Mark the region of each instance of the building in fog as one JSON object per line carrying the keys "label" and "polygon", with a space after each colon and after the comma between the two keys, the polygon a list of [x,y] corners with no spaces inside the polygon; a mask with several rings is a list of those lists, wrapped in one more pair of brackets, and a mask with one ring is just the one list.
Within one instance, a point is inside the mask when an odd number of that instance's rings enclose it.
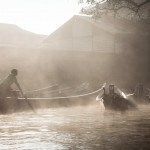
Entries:
{"label": "building in fog", "polygon": [[18,26],[13,24],[0,23],[0,50],[6,50],[10,49],[10,50],[14,49],[35,48],[39,47],[41,43],[46,36],[44,35],[37,34],[24,30]]}
{"label": "building in fog", "polygon": [[68,21],[59,28],[54,32],[47,37],[43,42],[44,44],[44,48],[46,48],[50,50],[54,50],[85,51],[92,51],[118,53],[125,51],[130,51],[136,45],[137,46],[139,42],[144,39],[145,42],[145,37],[147,32],[144,27],[138,24],[135,28],[135,24],[133,22],[119,19],[117,20],[113,18],[100,18],[99,20],[95,20],[88,16],[75,15]]}

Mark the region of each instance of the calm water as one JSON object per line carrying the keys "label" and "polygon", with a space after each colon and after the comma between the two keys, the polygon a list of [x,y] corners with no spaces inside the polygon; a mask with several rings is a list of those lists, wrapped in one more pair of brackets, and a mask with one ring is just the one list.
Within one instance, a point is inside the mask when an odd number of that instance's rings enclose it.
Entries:
{"label": "calm water", "polygon": [[64,150],[74,150],[78,149],[85,150],[146,150],[150,149],[150,106],[140,106],[138,111],[130,111],[125,113],[113,112],[109,112],[104,110],[103,106],[97,106],[85,107],[64,108],[58,109],[38,110],[37,113],[29,112],[18,113],[9,115],[0,115],[0,150]]}

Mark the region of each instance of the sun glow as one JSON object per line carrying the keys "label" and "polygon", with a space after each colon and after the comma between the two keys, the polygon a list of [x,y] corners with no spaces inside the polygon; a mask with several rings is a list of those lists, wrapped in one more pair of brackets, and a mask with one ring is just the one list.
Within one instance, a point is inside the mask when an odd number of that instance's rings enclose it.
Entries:
{"label": "sun glow", "polygon": [[15,24],[24,29],[35,33],[44,34],[49,34],[55,30],[60,26],[66,21],[73,16],[73,15],[78,13],[80,9],[78,4],[78,0],[0,0],[0,23],[6,23]]}

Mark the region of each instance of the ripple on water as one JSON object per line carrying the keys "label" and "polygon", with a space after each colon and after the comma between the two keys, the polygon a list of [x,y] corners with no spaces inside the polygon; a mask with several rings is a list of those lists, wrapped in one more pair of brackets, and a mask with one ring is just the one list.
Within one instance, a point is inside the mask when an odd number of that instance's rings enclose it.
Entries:
{"label": "ripple on water", "polygon": [[16,149],[27,150],[31,149],[32,150],[37,149],[50,150],[48,149],[55,150],[85,149],[94,150],[98,149],[125,150],[134,150],[141,149],[145,150],[150,148],[150,119],[149,115],[150,111],[149,106],[141,106],[138,111],[130,111],[123,114],[122,113],[102,110],[95,106],[93,107],[76,107],[70,108],[56,109],[38,110],[37,113],[29,112],[15,114],[9,115],[0,115],[0,148],[3,150],[12,150]]}

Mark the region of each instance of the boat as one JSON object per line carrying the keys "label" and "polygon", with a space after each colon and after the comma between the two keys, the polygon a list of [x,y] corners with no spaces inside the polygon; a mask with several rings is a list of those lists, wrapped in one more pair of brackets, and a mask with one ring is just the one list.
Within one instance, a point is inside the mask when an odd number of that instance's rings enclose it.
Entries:
{"label": "boat", "polygon": [[103,102],[104,106],[106,110],[122,111],[124,111],[133,109],[137,109],[137,105],[134,102],[127,98],[126,94],[123,92],[113,84],[110,84],[108,87],[108,92],[106,92],[106,87],[104,88],[103,89],[96,98],[97,101],[99,101]]}
{"label": "boat", "polygon": [[19,112],[29,110],[35,111],[38,109],[50,108],[67,107],[78,106],[83,105],[83,106],[87,105],[96,104],[96,102],[95,100],[100,91],[104,89],[105,84],[103,84],[100,88],[92,92],[85,94],[69,96],[55,97],[49,97],[51,98],[45,97],[30,97],[26,98],[18,97],[6,97],[5,100],[1,100],[0,105],[0,113],[5,114]]}

